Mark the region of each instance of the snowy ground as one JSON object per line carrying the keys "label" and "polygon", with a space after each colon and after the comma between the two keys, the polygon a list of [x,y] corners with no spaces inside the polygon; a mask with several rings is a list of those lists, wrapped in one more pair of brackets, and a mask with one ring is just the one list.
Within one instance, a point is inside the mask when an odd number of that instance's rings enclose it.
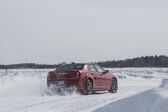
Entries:
{"label": "snowy ground", "polygon": [[168,100],[168,80],[161,81],[164,79],[168,78],[168,68],[122,68],[124,69],[118,68],[114,69],[108,69],[113,73],[117,75],[119,82],[119,89],[117,94],[113,94],[106,92],[99,92],[96,94],[87,96],[81,95],[75,92],[71,95],[61,95],[57,94],[51,95],[49,93],[46,86],[46,77],[49,70],[44,70],[46,69],[40,70],[10,70],[6,72],[5,70],[0,70],[0,112],[80,112],[78,111],[87,112],[93,111],[98,112],[107,112],[111,110],[115,112],[168,112],[168,106],[167,108]]}

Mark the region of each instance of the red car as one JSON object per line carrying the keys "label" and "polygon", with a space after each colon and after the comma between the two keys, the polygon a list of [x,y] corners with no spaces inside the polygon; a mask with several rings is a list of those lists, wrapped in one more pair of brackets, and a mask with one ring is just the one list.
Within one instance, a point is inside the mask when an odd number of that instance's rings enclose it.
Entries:
{"label": "red car", "polygon": [[66,64],[59,67],[54,71],[48,73],[47,80],[47,85],[49,89],[52,86],[50,85],[54,85],[58,88],[61,88],[73,86],[76,86],[77,89],[84,94],[88,95],[91,94],[96,91],[105,91],[107,90],[112,93],[116,93],[118,88],[117,78],[107,70],[105,70],[101,67],[99,65],[90,63],[91,64],[77,63],[74,63],[70,64]]}

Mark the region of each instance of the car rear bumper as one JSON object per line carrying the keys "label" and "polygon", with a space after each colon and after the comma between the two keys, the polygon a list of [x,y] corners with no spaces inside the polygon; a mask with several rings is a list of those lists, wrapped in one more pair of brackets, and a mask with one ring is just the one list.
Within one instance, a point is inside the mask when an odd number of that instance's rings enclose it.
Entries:
{"label": "car rear bumper", "polygon": [[[47,79],[47,86],[48,88],[52,86],[51,85],[55,87],[53,88],[66,88],[75,87],[80,90],[83,90],[83,85],[79,83],[81,81],[79,79],[75,78],[73,79],[61,79],[53,80]],[[59,81],[64,81],[64,84],[58,84]]]}

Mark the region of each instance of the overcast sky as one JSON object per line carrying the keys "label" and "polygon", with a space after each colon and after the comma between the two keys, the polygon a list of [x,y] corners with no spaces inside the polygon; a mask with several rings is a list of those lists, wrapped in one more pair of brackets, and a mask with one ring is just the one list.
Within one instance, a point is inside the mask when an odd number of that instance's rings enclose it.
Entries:
{"label": "overcast sky", "polygon": [[132,58],[133,57],[149,55],[159,55],[163,54],[168,55],[168,2],[165,0],[0,0],[0,64],[23,63],[27,62],[44,63],[49,63],[51,64],[63,62],[69,62],[73,61],[78,62],[105,61],[107,60]]}

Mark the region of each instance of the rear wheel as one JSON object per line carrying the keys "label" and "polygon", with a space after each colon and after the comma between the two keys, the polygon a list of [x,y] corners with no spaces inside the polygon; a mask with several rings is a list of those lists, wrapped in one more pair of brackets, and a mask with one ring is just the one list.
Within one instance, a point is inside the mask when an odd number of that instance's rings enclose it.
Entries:
{"label": "rear wheel", "polygon": [[86,95],[91,95],[93,91],[92,88],[93,90],[93,85],[91,80],[89,78],[86,82],[84,93]]}
{"label": "rear wheel", "polygon": [[116,93],[118,89],[118,84],[117,79],[113,79],[112,81],[111,90],[110,88],[109,92],[114,93]]}

